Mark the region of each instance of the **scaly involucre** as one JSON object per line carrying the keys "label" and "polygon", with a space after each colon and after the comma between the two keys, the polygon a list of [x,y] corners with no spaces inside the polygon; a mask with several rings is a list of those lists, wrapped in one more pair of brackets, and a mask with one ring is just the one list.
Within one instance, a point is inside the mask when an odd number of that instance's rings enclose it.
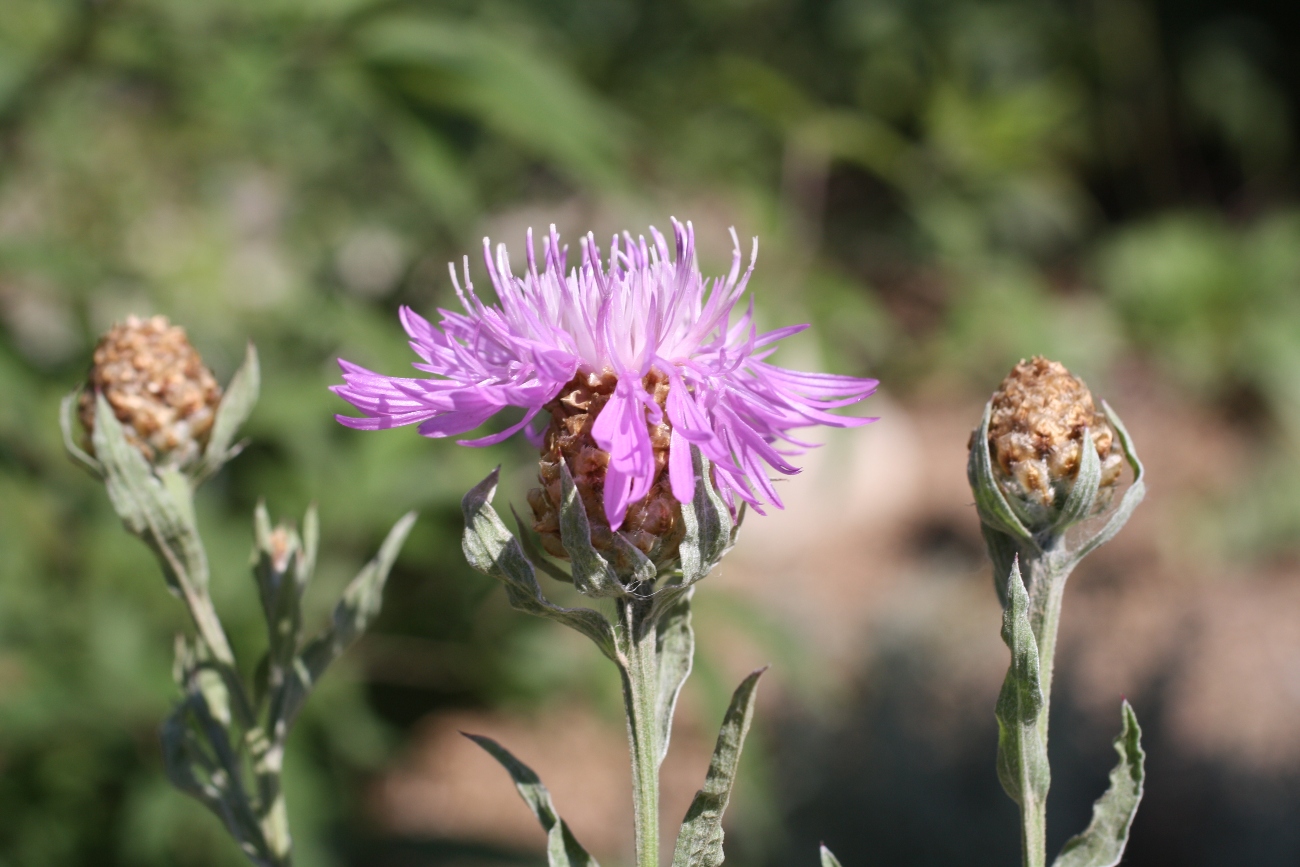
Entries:
{"label": "scaly involucre", "polygon": [[[515,277],[503,244],[493,257],[489,240],[484,238],[484,259],[500,304],[486,305],[473,290],[466,257],[463,289],[452,266],[452,279],[464,312],[443,310],[437,327],[404,306],[400,318],[421,361],[412,366],[436,378],[403,378],[380,375],[341,359],[345,383],[332,389],[365,414],[360,418],[337,416],[347,426],[368,431],[417,423],[423,436],[442,437],[470,432],[506,406],[523,407],[525,416],[508,430],[460,443],[479,447],[498,443],[521,430],[538,443],[550,417],[535,418],[577,374],[613,372],[618,384],[590,430],[594,441],[609,454],[603,504],[612,529],[621,526],[629,505],[646,496],[658,472],[648,428],[666,420],[672,429],[668,465],[672,493],[680,503],[691,500],[694,482],[689,446],[695,445],[713,462],[716,486],[734,510],[742,500],[761,510],[764,503],[782,506],[766,467],[791,475],[799,470],[786,459],[812,447],[788,435],[792,429],[814,425],[856,427],[873,419],[833,416],[828,410],[854,403],[875,391],[876,380],[790,370],[766,363],[779,341],[809,327],[790,326],[759,334],[752,307],[735,311],[754,267],[757,239],[744,273],[739,242],[733,229],[734,259],[726,278],[704,279],[696,262],[693,227],[674,220],[675,258],[662,234],[650,228],[653,244],[625,233],[614,237],[606,266],[591,233],[582,240],[582,263],[571,271],[554,225],[543,245],[545,268],[539,272],[530,229],[524,275]],[[662,409],[642,382],[653,369],[668,377],[669,391]]]}

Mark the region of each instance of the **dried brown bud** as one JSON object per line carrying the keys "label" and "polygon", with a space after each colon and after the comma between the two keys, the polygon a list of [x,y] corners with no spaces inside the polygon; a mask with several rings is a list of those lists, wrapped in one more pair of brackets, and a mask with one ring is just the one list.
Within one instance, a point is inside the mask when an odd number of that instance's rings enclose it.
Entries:
{"label": "dried brown bud", "polygon": [[103,394],[123,427],[126,437],[150,461],[188,465],[198,458],[212,428],[222,389],[187,338],[183,328],[171,325],[163,315],[143,320],[130,315],[124,323],[114,326],[100,340],[94,352],[92,367],[79,401],[79,416],[87,432],[93,432],[96,393]]}
{"label": "dried brown bud", "polygon": [[[592,544],[598,551],[609,552],[613,538],[603,505],[604,479],[609,457],[592,439],[591,430],[596,418],[613,393],[618,380],[609,372],[601,375],[579,373],[545,409],[551,413],[551,422],[546,432],[539,465],[539,487],[529,491],[528,498],[543,547],[554,556],[567,557],[560,535],[560,509],[562,501],[561,462],[566,460],[590,523]],[[630,506],[620,532],[660,567],[674,560],[684,532],[680,507],[671,491],[667,468],[671,427],[666,422],[649,427],[657,473],[647,496]],[[668,379],[654,370],[643,379],[646,388],[662,409],[668,395]]]}
{"label": "dried brown bud", "polygon": [[1016,365],[994,394],[988,432],[991,459],[1005,492],[1048,509],[1059,503],[1079,471],[1084,431],[1090,435],[1101,461],[1100,504],[1106,503],[1121,473],[1123,459],[1115,445],[1115,433],[1103,414],[1097,411],[1088,386],[1059,363],[1037,356]]}

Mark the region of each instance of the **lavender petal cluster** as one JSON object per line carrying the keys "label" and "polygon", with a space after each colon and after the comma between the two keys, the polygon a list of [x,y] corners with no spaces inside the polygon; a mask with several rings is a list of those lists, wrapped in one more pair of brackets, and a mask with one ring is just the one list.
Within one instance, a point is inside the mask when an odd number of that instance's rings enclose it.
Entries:
{"label": "lavender petal cluster", "polygon": [[[763,504],[783,505],[766,468],[790,475],[799,471],[789,460],[812,446],[789,435],[793,429],[809,426],[856,427],[874,419],[834,415],[829,410],[857,402],[875,391],[876,380],[792,370],[767,363],[778,342],[809,327],[797,325],[759,333],[752,304],[737,310],[753,270],[757,239],[744,273],[740,245],[733,229],[733,263],[726,277],[706,279],[697,267],[693,226],[673,220],[674,257],[664,236],[651,227],[651,239],[614,236],[606,263],[592,233],[583,238],[581,263],[571,270],[554,225],[543,243],[544,270],[539,271],[530,229],[523,276],[514,275],[504,244],[493,248],[484,238],[484,257],[498,303],[486,304],[473,289],[466,256],[463,288],[452,266],[452,280],[463,310],[441,310],[437,327],[405,307],[400,318],[421,361],[412,365],[430,377],[389,377],[340,359],[345,383],[332,389],[363,413],[362,417],[337,416],[348,427],[372,431],[417,423],[423,436],[447,437],[472,431],[505,407],[522,407],[524,418],[500,433],[459,442],[474,446],[493,445],[520,431],[539,443],[550,416],[542,412],[577,375],[613,372],[618,386],[592,426],[592,438],[609,456],[602,503],[612,529],[621,526],[629,505],[646,496],[658,471],[649,428],[665,422],[672,428],[668,465],[672,494],[680,502],[690,501],[694,488],[690,446],[696,446],[713,464],[718,491],[734,510],[742,500],[761,512]],[[669,378],[669,395],[661,408],[643,382],[652,369]]]}

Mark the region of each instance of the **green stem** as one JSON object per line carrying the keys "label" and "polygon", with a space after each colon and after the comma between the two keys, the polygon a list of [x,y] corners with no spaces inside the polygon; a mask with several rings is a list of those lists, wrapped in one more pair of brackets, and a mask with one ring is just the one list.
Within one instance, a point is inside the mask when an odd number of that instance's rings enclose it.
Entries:
{"label": "green stem", "polygon": [[621,669],[631,757],[635,825],[636,867],[659,867],[659,775],[660,738],[656,715],[658,676],[657,636],[655,624],[648,618],[649,604],[641,600],[619,600],[620,651],[624,659]]}
{"label": "green stem", "polygon": [[[1039,664],[1039,680],[1043,698],[1043,706],[1037,725],[1044,752],[1047,748],[1054,661],[1064,591],[1070,571],[1060,550],[1059,541],[1041,554],[1027,558],[1029,581],[1028,590],[1030,599],[1029,618],[1038,648]],[[1023,864],[1027,867],[1046,867],[1047,790],[1043,790],[1040,797],[1029,799],[1021,807]]]}

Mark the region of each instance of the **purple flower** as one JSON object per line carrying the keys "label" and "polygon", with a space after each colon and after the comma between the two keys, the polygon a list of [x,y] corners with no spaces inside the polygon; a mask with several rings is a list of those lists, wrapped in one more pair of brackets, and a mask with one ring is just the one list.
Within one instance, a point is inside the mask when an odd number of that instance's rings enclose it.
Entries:
{"label": "purple flower", "polygon": [[[484,238],[484,257],[499,303],[491,306],[479,299],[470,281],[466,256],[464,290],[450,268],[463,311],[442,310],[438,327],[403,306],[400,319],[422,361],[413,365],[433,378],[402,378],[379,375],[340,358],[345,384],[331,388],[365,415],[336,418],[351,428],[374,430],[418,423],[421,435],[440,437],[470,432],[506,406],[523,407],[524,418],[499,434],[458,442],[476,446],[496,444],[522,429],[538,443],[546,426],[534,419],[578,375],[613,373],[618,383],[590,429],[591,438],[609,455],[602,500],[611,528],[620,527],[630,505],[647,496],[658,472],[650,430],[665,421],[672,428],[667,469],[673,497],[685,503],[693,496],[692,444],[713,462],[715,485],[728,504],[783,505],[766,471],[799,472],[787,459],[813,446],[789,436],[793,429],[815,425],[856,427],[874,419],[836,416],[827,411],[872,395],[876,380],[789,370],[766,362],[779,341],[809,327],[797,324],[759,334],[752,308],[735,311],[755,264],[756,238],[748,268],[741,273],[742,257],[735,231],[733,265],[725,278],[703,279],[696,262],[693,227],[673,220],[676,255],[672,258],[665,237],[651,227],[652,240],[614,237],[607,266],[602,264],[593,234],[583,239],[581,265],[570,271],[554,226],[544,244],[545,271],[538,271],[530,229],[525,274],[514,276],[503,244],[493,257],[488,239]],[[646,389],[646,377],[654,370],[669,381],[663,408]]]}

